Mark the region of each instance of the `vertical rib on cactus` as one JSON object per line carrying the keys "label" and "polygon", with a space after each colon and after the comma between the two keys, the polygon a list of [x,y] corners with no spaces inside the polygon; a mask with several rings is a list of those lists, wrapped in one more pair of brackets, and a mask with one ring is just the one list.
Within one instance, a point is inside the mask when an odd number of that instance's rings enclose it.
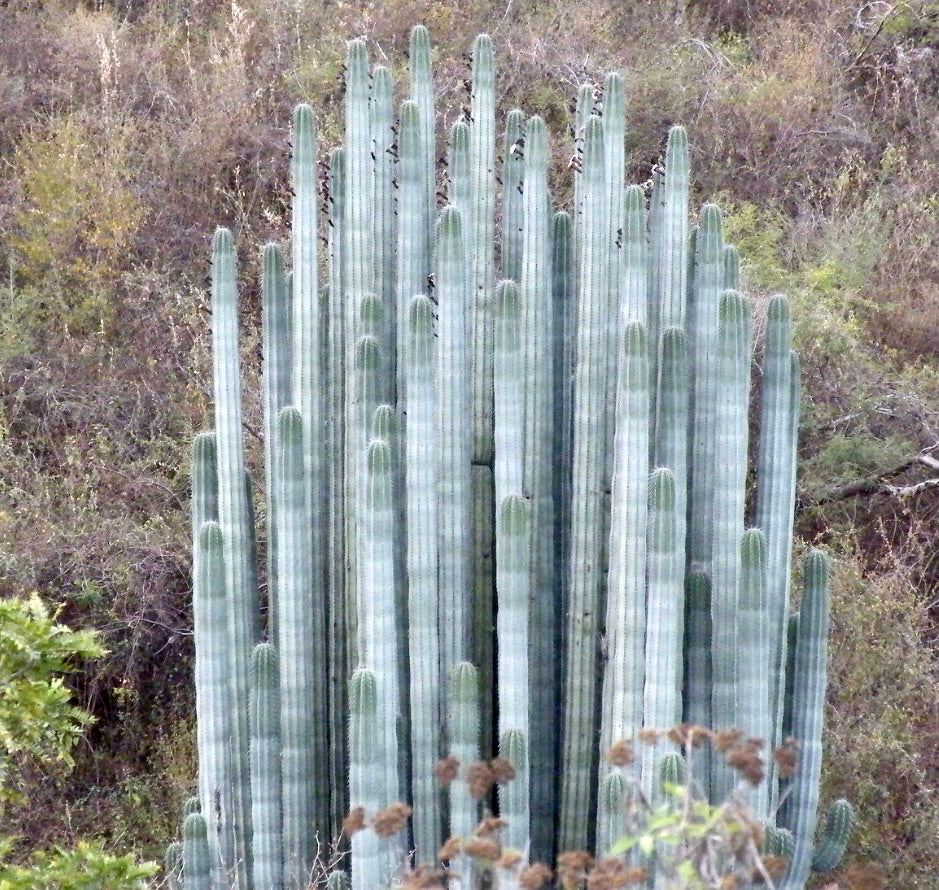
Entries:
{"label": "vertical rib on cactus", "polygon": [[410,302],[403,366],[405,377],[407,428],[405,451],[406,473],[408,636],[410,667],[410,712],[411,718],[413,826],[417,862],[432,862],[441,842],[442,821],[441,800],[433,769],[440,755],[441,717],[437,590],[437,569],[436,428],[437,393],[436,382],[436,344],[434,308],[428,296],[416,295]]}
{"label": "vertical rib on cactus", "polygon": [[529,811],[529,599],[532,586],[533,563],[530,554],[533,512],[528,502],[518,493],[508,495],[501,504],[497,524],[497,553],[496,557],[498,608],[497,615],[499,702],[499,754],[514,764],[516,779],[499,787],[500,813],[509,823],[503,834],[504,845],[524,854],[528,849],[531,817]]}
{"label": "vertical rib on cactus", "polygon": [[[222,533],[217,522],[209,520],[202,524],[193,560],[197,567],[193,594],[196,683],[196,705],[199,760],[199,791],[204,811],[213,815],[213,829],[210,835],[211,861],[214,865],[213,885],[218,888],[228,886],[234,869],[235,833],[232,793],[231,711],[232,705],[229,683],[231,674]],[[207,443],[196,450],[197,458],[206,449]],[[206,472],[200,469],[195,479]],[[204,461],[198,461],[195,466],[199,468]]]}
{"label": "vertical rib on cactus", "polygon": [[492,353],[493,333],[492,302],[495,283],[494,275],[495,201],[495,85],[493,48],[489,35],[481,34],[476,37],[472,48],[471,144],[473,250],[470,254],[474,263],[474,285],[472,298],[474,439],[473,462],[490,462],[492,455]]}
{"label": "vertical rib on cactus", "polygon": [[617,280],[621,300],[616,306],[616,312],[622,326],[634,320],[648,325],[648,278],[649,256],[647,229],[647,219],[644,192],[641,186],[631,185],[625,189],[622,236],[622,260],[620,264],[620,276]]}
{"label": "vertical rib on cactus", "polygon": [[822,728],[827,677],[827,640],[829,619],[828,560],[824,553],[814,550],[806,556],[804,574],[805,586],[800,613],[793,668],[792,733],[799,745],[799,766],[789,785],[790,795],[783,810],[783,824],[794,833],[795,847],[787,874],[780,885],[783,890],[796,890],[803,887],[808,878],[812,860],[822,757]]}
{"label": "vertical rib on cactus", "polygon": [[[677,557],[683,545],[676,535],[677,511],[676,484],[674,474],[669,468],[660,467],[653,472],[649,480],[647,567],[648,579],[643,706],[643,721],[647,728],[665,729],[680,722],[682,710],[681,686],[683,666],[682,662],[683,620],[683,577]],[[656,759],[674,752],[671,744],[664,741],[655,746],[648,745],[644,750],[642,784],[644,793],[651,798],[655,793]]]}
{"label": "vertical rib on cactus", "polygon": [[570,596],[566,651],[565,720],[563,748],[559,845],[562,850],[587,848],[589,815],[593,809],[593,778],[596,769],[595,718],[596,686],[596,637],[598,629],[602,569],[596,556],[603,550],[604,527],[602,486],[605,463],[603,444],[604,415],[607,409],[605,358],[603,354],[607,331],[607,258],[603,246],[606,230],[603,140],[603,128],[599,118],[591,117],[587,122],[583,154],[584,217],[582,229],[583,244],[578,296],[577,365],[574,372],[573,463],[570,575]]}
{"label": "vertical rib on cactus", "polygon": [[207,836],[206,818],[200,813],[191,813],[186,817],[183,828],[183,870],[185,890],[212,890],[211,872],[211,861]]}
{"label": "vertical rib on cactus", "polygon": [[314,818],[328,810],[328,788],[314,785],[314,778],[326,779],[318,768],[326,749],[320,734],[324,727],[316,707],[315,692],[325,682],[324,651],[314,632],[316,621],[314,600],[319,592],[312,576],[312,554],[309,547],[309,504],[304,463],[305,441],[302,418],[295,408],[287,406],[278,415],[276,431],[278,477],[275,481],[280,509],[274,517],[274,532],[278,540],[277,588],[271,592],[277,614],[277,649],[280,671],[280,721],[283,804],[283,868],[286,887],[299,890],[305,886],[316,853],[314,831]]}
{"label": "vertical rib on cactus", "polygon": [[[253,888],[279,888],[284,887],[281,782],[281,741],[278,693],[278,674],[277,657],[273,647],[266,643],[258,643],[252,654],[252,689],[249,721],[251,733],[250,747],[253,825]],[[302,888],[306,886],[306,875],[302,883],[296,883],[286,885]]]}
{"label": "vertical rib on cactus", "polygon": [[[603,677],[600,738],[600,752],[604,755],[616,741],[633,737],[643,725],[644,642],[646,630],[646,569],[649,492],[649,372],[648,344],[645,326],[633,321],[624,330],[620,356],[611,505],[610,556],[605,622],[607,655]],[[597,836],[597,852],[607,849],[616,838]],[[601,766],[601,784],[609,767],[603,762]]]}
{"label": "vertical rib on cactus", "polygon": [[241,387],[238,335],[236,263],[231,234],[227,229],[218,229],[214,237],[212,257],[212,311],[215,400],[219,493],[219,521],[224,545],[228,616],[232,734],[232,775],[234,811],[235,862],[238,886],[246,890],[250,871],[250,798],[247,715],[237,704],[248,699],[250,653],[259,634],[259,612],[252,564],[253,534],[248,503],[242,438]]}
{"label": "vertical rib on cactus", "polygon": [[442,212],[438,228],[436,286],[439,304],[438,346],[439,414],[438,493],[441,665],[446,672],[471,652],[469,594],[472,589],[470,558],[472,552],[470,482],[472,437],[467,303],[467,266],[462,235],[462,219],[458,210],[449,206]]}

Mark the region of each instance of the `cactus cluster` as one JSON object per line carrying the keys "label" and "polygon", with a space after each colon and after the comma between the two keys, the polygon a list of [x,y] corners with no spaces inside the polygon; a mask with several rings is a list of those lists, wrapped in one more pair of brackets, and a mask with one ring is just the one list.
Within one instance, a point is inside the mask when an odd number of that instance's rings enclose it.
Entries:
{"label": "cactus cluster", "polygon": [[[266,570],[259,572],[251,482],[245,474],[235,252],[231,233],[217,230],[211,259],[216,422],[195,441],[193,464],[194,609],[201,810],[186,817],[182,855],[186,890],[301,890],[319,855],[350,824],[352,887],[389,887],[411,849],[417,862],[433,862],[445,837],[468,837],[483,813],[472,765],[496,757],[511,764],[515,779],[498,783],[495,806],[506,821],[501,842],[525,860],[550,862],[563,849],[607,849],[619,837],[631,794],[654,795],[656,774],[678,772],[675,746],[658,745],[630,766],[616,766],[603,755],[619,739],[686,722],[779,743],[790,734],[800,742],[801,767],[791,780],[774,772],[749,794],[753,810],[792,857],[784,888],[803,888],[813,858],[825,675],[828,567],[823,553],[809,554],[801,617],[788,616],[799,380],[785,298],[771,299],[763,361],[759,442],[748,442],[752,351],[750,302],[740,293],[737,251],[724,242],[719,208],[708,204],[689,222],[689,149],[684,129],[671,129],[664,161],[645,188],[625,180],[626,108],[621,76],[581,89],[575,112],[571,210],[555,209],[548,188],[549,142],[544,120],[510,111],[498,155],[493,47],[485,34],[472,44],[471,100],[448,134],[445,170],[439,166],[428,32],[417,26],[410,37],[410,93],[395,111],[389,71],[370,65],[365,42],[351,41],[346,64],[345,143],[331,152],[321,181],[314,111],[300,105],[293,119],[293,222],[289,269],[279,245],[264,248],[263,294]],[[713,802],[738,791],[736,773],[718,756],[695,767]],[[815,864],[830,867],[843,851],[850,808],[839,802]],[[453,870],[472,886],[473,857],[456,851]],[[756,495],[747,510],[749,453],[756,454]],[[265,621],[258,577],[266,578]]]}

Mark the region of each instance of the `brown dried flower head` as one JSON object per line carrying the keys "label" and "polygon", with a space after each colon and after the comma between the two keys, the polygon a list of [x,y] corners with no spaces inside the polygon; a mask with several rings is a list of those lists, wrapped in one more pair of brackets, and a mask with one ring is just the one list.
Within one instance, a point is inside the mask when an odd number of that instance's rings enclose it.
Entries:
{"label": "brown dried flower head", "polygon": [[496,838],[487,836],[488,837],[475,837],[466,840],[463,845],[463,851],[468,855],[493,862],[499,859],[501,855],[501,845]]}
{"label": "brown dried flower head", "polygon": [[513,763],[508,759],[501,757],[495,757],[490,762],[490,768],[497,784],[505,784],[515,779],[517,774]]}
{"label": "brown dried flower head", "polygon": [[511,850],[504,852],[497,862],[496,865],[501,868],[510,870],[515,868],[522,860],[521,854],[514,850]]}
{"label": "brown dried flower head", "polygon": [[637,733],[637,738],[641,743],[649,745],[656,745],[662,738],[666,734],[662,730],[647,728],[642,728]]}
{"label": "brown dried flower head", "polygon": [[626,739],[622,739],[613,743],[607,753],[607,758],[611,764],[621,767],[627,766],[631,764],[635,761],[636,757],[632,744]]}
{"label": "brown dried flower head", "polygon": [[717,750],[723,753],[738,743],[744,735],[739,728],[732,728],[732,729],[721,731],[714,734],[713,738],[713,742]]}
{"label": "brown dried flower head", "polygon": [[702,726],[688,723],[682,723],[671,728],[668,732],[668,737],[670,741],[683,748],[693,747],[698,748],[713,737],[713,733],[708,729]]}
{"label": "brown dried flower head", "polygon": [[743,775],[751,785],[758,786],[765,776],[764,762],[761,755],[762,741],[757,739],[749,739],[738,743],[728,748],[725,753],[725,759],[728,764]]}
{"label": "brown dried flower head", "polygon": [[459,760],[455,757],[451,755],[444,759],[439,760],[435,767],[435,774],[438,782],[444,787],[448,786],[457,778],[460,764]]}
{"label": "brown dried flower head", "polygon": [[474,830],[474,836],[479,837],[498,837],[500,831],[508,825],[508,821],[500,817],[490,816],[481,820]]}
{"label": "brown dried flower head", "polygon": [[444,843],[438,852],[438,858],[442,861],[448,861],[454,858],[460,854],[462,847],[462,843],[460,838],[456,836],[450,836]]}
{"label": "brown dried flower head", "polygon": [[623,859],[615,857],[608,857],[598,861],[595,866],[590,872],[587,879],[587,890],[615,890],[626,886],[633,882],[630,875],[631,870]]}
{"label": "brown dried flower head", "polygon": [[519,874],[518,879],[520,890],[539,890],[550,881],[552,874],[551,870],[545,865],[541,863],[536,863],[522,869]]}
{"label": "brown dried flower head", "polygon": [[557,861],[557,869],[560,886],[565,890],[573,890],[580,887],[586,878],[587,871],[593,864],[593,857],[585,851],[579,850],[565,852],[559,855]]}
{"label": "brown dried flower head", "polygon": [[392,804],[384,810],[375,815],[372,825],[379,838],[386,838],[392,836],[403,830],[412,811],[411,807],[401,802]]}
{"label": "brown dried flower head", "polygon": [[472,798],[478,800],[482,799],[490,790],[495,780],[493,773],[488,764],[482,761],[476,761],[468,765],[466,777],[469,793]]}
{"label": "brown dried flower head", "polygon": [[354,807],[345,817],[342,824],[342,831],[349,838],[358,831],[362,830],[365,826],[364,807]]}

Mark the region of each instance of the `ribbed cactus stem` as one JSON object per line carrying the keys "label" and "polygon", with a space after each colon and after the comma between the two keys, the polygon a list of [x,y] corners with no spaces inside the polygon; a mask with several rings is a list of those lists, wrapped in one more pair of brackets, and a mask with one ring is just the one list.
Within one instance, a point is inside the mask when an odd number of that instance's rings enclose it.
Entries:
{"label": "ribbed cactus stem", "polygon": [[469,838],[478,823],[480,807],[479,801],[471,796],[466,779],[468,767],[479,759],[479,732],[480,724],[477,670],[468,662],[461,662],[454,667],[450,675],[448,703],[449,755],[455,758],[458,764],[458,774],[449,787],[450,809],[450,830],[452,835],[462,838]]}
{"label": "ribbed cactus stem", "polygon": [[832,804],[827,814],[825,827],[822,838],[814,854],[812,861],[812,872],[826,872],[836,867],[843,858],[854,823],[854,810],[851,804],[845,799],[839,799]]}
{"label": "ribbed cactus stem", "polygon": [[420,137],[421,179],[423,192],[424,236],[424,247],[422,253],[427,264],[423,272],[424,277],[431,272],[432,265],[435,209],[436,131],[436,118],[434,104],[434,89],[431,65],[431,49],[429,33],[424,25],[417,25],[411,29],[409,49],[410,98],[416,105],[420,122]]}
{"label": "ribbed cactus stem", "polygon": [[365,668],[358,668],[350,681],[349,701],[350,705],[349,734],[349,795],[351,811],[360,810],[365,825],[351,836],[352,862],[352,890],[373,890],[384,885],[388,878],[386,861],[382,854],[381,843],[370,823],[378,812],[387,802],[381,798],[384,768],[383,743],[378,722],[378,683],[374,672]]}
{"label": "ribbed cactus stem", "polygon": [[183,844],[178,841],[174,841],[167,846],[164,858],[164,873],[167,890],[183,890]]}
{"label": "ribbed cactus stem", "polygon": [[814,549],[806,558],[804,574],[805,586],[800,614],[793,669],[792,733],[799,745],[799,765],[790,785],[790,796],[785,809],[785,825],[794,833],[795,847],[788,872],[781,884],[782,890],[796,890],[803,887],[808,878],[812,862],[822,758],[822,731],[825,692],[827,683],[827,640],[829,620],[829,564],[825,554]]}
{"label": "ribbed cactus stem", "polygon": [[[711,647],[712,632],[711,611],[711,586],[709,576],[696,564],[691,564],[685,582],[685,635],[684,644],[685,678],[684,721],[692,725],[711,727],[711,674],[712,670]],[[695,764],[695,777],[702,787],[706,789],[710,786],[710,765],[708,757],[702,755]]]}
{"label": "ribbed cactus stem", "polygon": [[368,446],[365,463],[365,530],[361,585],[362,664],[374,670],[380,685],[376,717],[378,732],[373,744],[380,753],[383,772],[370,778],[381,793],[380,804],[384,807],[400,799],[398,764],[398,722],[402,715],[399,684],[397,612],[394,584],[394,522],[392,457],[390,445],[382,439],[373,439]]}
{"label": "ribbed cactus stem", "polygon": [[468,282],[461,213],[452,206],[443,210],[438,226],[436,286],[439,306],[438,345],[439,415],[438,490],[439,574],[441,661],[444,670],[448,671],[471,652],[469,593],[472,589],[471,555],[472,551],[471,506],[471,451],[472,443],[470,365],[467,306]]}
{"label": "ribbed cactus stem", "polygon": [[250,791],[248,757],[248,731],[246,713],[236,704],[248,700],[250,652],[259,635],[259,610],[252,562],[253,534],[245,475],[244,451],[242,433],[241,384],[238,338],[238,300],[235,253],[230,231],[220,228],[215,233],[212,255],[212,311],[215,401],[219,494],[219,521],[224,548],[228,613],[228,649],[231,694],[232,780],[234,811],[235,864],[239,889],[247,890],[250,867]]}
{"label": "ribbed cactus stem", "polygon": [[599,118],[591,116],[586,125],[583,160],[584,216],[582,230],[582,261],[579,278],[576,365],[574,372],[573,467],[570,571],[570,600],[568,609],[567,654],[564,706],[566,716],[562,755],[562,773],[559,844],[562,850],[587,848],[597,751],[595,747],[596,659],[596,637],[600,622],[599,612],[602,571],[597,555],[603,551],[605,530],[602,493],[605,463],[603,432],[607,408],[605,347],[607,331],[607,258],[603,246],[606,229],[606,202],[604,180],[603,127]]}
{"label": "ribbed cactus stem", "polygon": [[502,278],[520,282],[522,265],[523,199],[525,172],[525,115],[520,109],[513,109],[507,114],[504,144],[503,190]]}
{"label": "ribbed cactus stem", "polygon": [[[606,752],[616,740],[632,738],[643,725],[643,693],[645,665],[647,541],[649,498],[649,395],[648,344],[645,326],[633,321],[625,328],[619,366],[610,541],[609,581],[606,608],[606,637],[607,659],[604,670],[600,736],[600,752]],[[611,843],[614,838],[598,838],[598,849]]]}
{"label": "ribbed cactus stem", "polygon": [[[748,738],[760,739],[768,747],[772,732],[770,682],[770,665],[768,661],[769,616],[767,608],[766,583],[766,541],[762,531],[756,528],[745,531],[741,542],[741,574],[737,607],[736,632],[736,665],[735,692],[737,719],[736,726],[742,730]],[[756,818],[764,822],[769,817],[769,797],[767,781],[748,789],[748,800]],[[764,749],[764,762],[770,760]]]}
{"label": "ribbed cactus stem", "polygon": [[[716,361],[716,381],[719,386],[715,416],[715,441],[714,500],[711,553],[712,609],[712,716],[714,729],[725,730],[740,725],[735,695],[736,624],[741,568],[740,542],[744,531],[744,507],[748,433],[749,309],[745,298],[737,292],[727,291],[721,296]],[[711,760],[713,770],[711,788],[714,801],[722,801],[732,792],[736,776],[723,758],[716,757]]]}
{"label": "ribbed cactus stem", "polygon": [[495,496],[500,505],[511,494],[520,494],[523,489],[523,474],[525,449],[524,430],[524,412],[523,359],[521,328],[521,300],[517,284],[508,278],[499,283],[496,293],[494,308],[495,331],[494,386]]}
{"label": "ribbed cactus stem", "polygon": [[229,684],[231,677],[222,532],[217,522],[210,520],[203,523],[196,551],[198,570],[194,586],[194,628],[196,667],[196,704],[199,760],[199,789],[203,809],[213,821],[210,844],[213,867],[213,884],[217,887],[227,886],[233,873],[236,844],[232,794],[233,790],[231,738],[232,733],[231,702]]}
{"label": "ribbed cactus stem", "polygon": [[396,289],[395,160],[390,148],[394,141],[394,126],[393,82],[389,69],[384,66],[375,66],[372,73],[372,88],[370,108],[370,131],[374,172],[373,237],[372,247],[373,267],[373,288],[383,307],[381,329],[378,333],[382,351],[381,397],[384,402],[393,402],[395,393],[396,331],[397,312]]}
{"label": "ribbed cactus stem", "polygon": [[436,468],[436,344],[434,308],[428,296],[416,295],[410,302],[404,359],[407,423],[405,454],[406,464],[407,570],[412,764],[413,824],[417,862],[432,862],[441,843],[442,821],[440,793],[433,770],[440,755],[441,717],[437,589],[437,504],[435,488]]}
{"label": "ribbed cactus stem", "polygon": [[[680,722],[682,710],[681,685],[682,679],[683,603],[683,581],[676,556],[680,546],[676,533],[677,508],[675,477],[670,469],[661,466],[653,472],[649,480],[647,567],[648,578],[643,711],[643,720],[647,728],[666,729]],[[664,741],[655,746],[646,746],[644,751],[642,785],[646,796],[655,797],[656,760],[666,753],[673,753],[671,744]]]}
{"label": "ribbed cactus stem", "polygon": [[[280,508],[274,518],[274,531],[278,540],[277,587],[271,592],[279,617],[276,637],[280,677],[280,724],[283,801],[283,867],[286,886],[291,890],[304,887],[315,856],[314,818],[327,812],[328,789],[314,784],[315,776],[326,779],[317,769],[327,749],[322,710],[317,710],[315,695],[325,682],[322,643],[313,635],[317,617],[314,602],[322,596],[312,577],[312,554],[309,548],[309,524],[307,483],[304,464],[305,443],[302,418],[295,408],[287,406],[277,415],[277,477],[275,481]],[[321,805],[314,809],[314,800]]]}
{"label": "ribbed cactus stem", "polygon": [[183,828],[183,890],[212,890],[211,872],[211,861],[207,836],[206,818],[200,813],[191,813],[186,817]]}
{"label": "ribbed cactus stem", "polygon": [[[250,755],[251,763],[253,834],[253,888],[281,888],[284,884],[284,856],[282,824],[281,773],[281,743],[277,656],[271,644],[261,643],[256,646],[252,655],[252,689],[249,720],[251,735]],[[305,883],[294,882],[291,886],[301,888],[305,887]]]}
{"label": "ribbed cactus stem", "polygon": [[509,822],[504,835],[505,844],[520,853],[528,848],[531,819],[528,806],[529,790],[529,602],[532,586],[532,562],[530,558],[532,513],[531,505],[519,494],[510,494],[501,504],[496,528],[497,542],[496,556],[498,608],[497,618],[499,697],[499,726],[500,754],[514,765],[516,776],[514,780],[501,786],[499,794],[500,812]]}
{"label": "ribbed cactus stem", "polygon": [[492,353],[493,333],[492,302],[495,283],[494,268],[495,208],[495,112],[496,104],[493,45],[488,35],[482,34],[476,37],[472,48],[471,142],[472,206],[473,248],[470,255],[474,264],[474,283],[472,299],[473,335],[473,375],[474,462],[488,462],[492,455]]}

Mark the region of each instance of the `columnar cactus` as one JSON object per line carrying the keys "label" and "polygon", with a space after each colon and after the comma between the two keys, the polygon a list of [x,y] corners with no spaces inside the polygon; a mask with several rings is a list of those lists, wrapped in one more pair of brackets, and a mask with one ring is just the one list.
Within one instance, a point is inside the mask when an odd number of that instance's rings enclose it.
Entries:
{"label": "columnar cactus", "polygon": [[[790,781],[778,828],[772,823],[782,781],[776,772],[748,797],[773,846],[793,856],[785,888],[803,888],[810,867],[829,868],[843,852],[852,816],[844,802],[834,806],[824,839],[814,852],[827,629],[827,567],[822,554],[809,556],[802,612],[793,636],[787,633],[799,376],[784,297],[769,302],[753,529],[745,529],[752,310],[740,287],[738,254],[723,238],[719,208],[705,204],[696,229],[689,227],[689,152],[686,131],[674,126],[649,196],[624,178],[626,103],[618,74],[579,91],[575,123],[573,213],[553,212],[548,187],[549,147],[544,120],[513,110],[504,121],[501,246],[495,236],[496,135],[492,44],[484,35],[473,46],[470,108],[449,132],[449,184],[438,193],[433,83],[428,32],[419,26],[411,33],[411,89],[394,123],[388,70],[370,67],[365,41],[351,41],[347,58],[346,144],[329,152],[325,197],[328,270],[321,293],[316,121],[306,105],[294,112],[292,268],[277,245],[264,248],[264,424],[266,440],[268,627],[262,633],[251,509],[244,469],[234,244],[226,229],[217,231],[212,249],[216,427],[195,441],[193,465],[193,522],[201,815],[186,818],[185,887],[216,890],[301,890],[351,804],[352,890],[388,886],[408,848],[432,862],[445,836],[471,837],[488,787],[479,755],[503,757],[494,804],[505,820],[500,841],[522,858],[501,861],[493,874],[512,887],[525,860],[550,860],[558,849],[609,847],[624,829],[628,801],[661,796],[662,782],[680,782],[682,762],[673,744],[650,745],[633,765],[616,765],[605,754],[620,739],[686,721],[779,742],[790,732],[801,744],[802,767]],[[735,791],[737,775],[720,757],[693,767],[714,802]],[[461,887],[472,887],[480,863],[455,841],[447,845]],[[395,817],[399,801],[415,807],[406,840]]]}

